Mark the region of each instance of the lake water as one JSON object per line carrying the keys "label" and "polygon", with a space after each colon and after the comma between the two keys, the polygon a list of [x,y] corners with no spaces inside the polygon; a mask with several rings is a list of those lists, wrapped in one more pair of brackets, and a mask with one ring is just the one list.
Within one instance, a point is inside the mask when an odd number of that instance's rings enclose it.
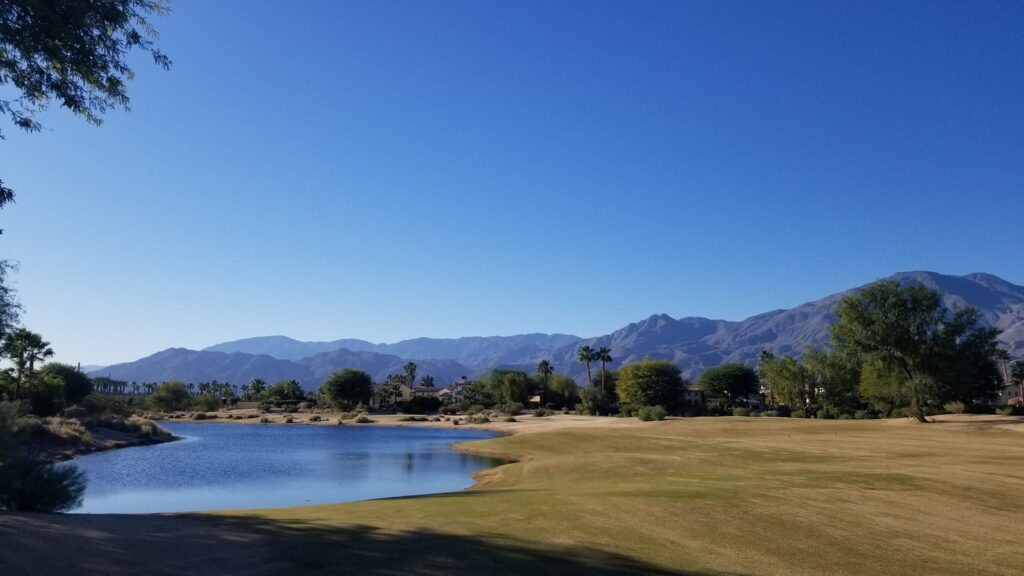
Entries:
{"label": "lake water", "polygon": [[491,432],[404,427],[203,424],[199,423],[162,423],[164,427],[183,440],[163,444],[119,449],[81,457],[73,461],[86,474],[88,483],[83,504],[76,512],[91,513],[141,513],[294,506],[455,491],[472,486],[472,472],[498,465],[502,462],[452,450],[452,443],[494,437]]}

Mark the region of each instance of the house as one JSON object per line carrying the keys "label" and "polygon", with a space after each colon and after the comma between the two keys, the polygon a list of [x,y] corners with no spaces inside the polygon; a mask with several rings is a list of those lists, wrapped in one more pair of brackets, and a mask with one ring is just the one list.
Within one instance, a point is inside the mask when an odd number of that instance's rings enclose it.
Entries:
{"label": "house", "polygon": [[1006,384],[999,392],[993,403],[995,406],[1017,406],[1024,405],[1024,400],[1021,395],[1021,387],[1017,384]]}
{"label": "house", "polygon": [[705,401],[705,397],[704,392],[699,385],[693,384],[688,384],[684,386],[683,395],[683,403],[685,408],[703,408]]}

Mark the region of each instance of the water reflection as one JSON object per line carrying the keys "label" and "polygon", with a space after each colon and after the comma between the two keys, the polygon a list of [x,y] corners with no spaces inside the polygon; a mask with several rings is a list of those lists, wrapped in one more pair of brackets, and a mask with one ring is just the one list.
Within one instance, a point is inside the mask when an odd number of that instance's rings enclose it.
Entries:
{"label": "water reflection", "polygon": [[471,473],[497,464],[495,460],[454,451],[450,444],[492,436],[482,431],[412,428],[197,424],[175,423],[166,426],[188,440],[160,445],[125,449],[87,456],[76,461],[90,481],[81,512],[166,512],[303,505],[460,490],[472,484]]}

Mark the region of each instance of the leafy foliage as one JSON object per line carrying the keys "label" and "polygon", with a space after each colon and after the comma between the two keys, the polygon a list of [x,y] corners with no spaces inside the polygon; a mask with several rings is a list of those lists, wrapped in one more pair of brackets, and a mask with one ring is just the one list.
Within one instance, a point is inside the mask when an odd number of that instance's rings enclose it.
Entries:
{"label": "leafy foliage", "polygon": [[622,403],[637,406],[659,406],[671,408],[678,404],[684,385],[679,368],[671,362],[664,360],[645,359],[628,365],[619,370],[616,385],[617,396]]}
{"label": "leafy foliage", "polygon": [[923,422],[929,408],[936,408],[945,402],[960,400],[966,403],[992,398],[1002,385],[998,365],[997,329],[981,327],[975,308],[960,308],[950,311],[942,304],[940,293],[917,283],[903,287],[893,282],[879,282],[841,300],[837,312],[839,320],[832,328],[832,339],[839,352],[863,362],[865,369],[862,376],[861,393],[874,402],[885,401],[902,404],[905,399],[912,414]]}
{"label": "leafy foliage", "polygon": [[147,401],[151,407],[158,410],[169,411],[185,409],[188,405],[190,396],[188,387],[184,382],[178,381],[169,381],[160,384],[148,398]]}
{"label": "leafy foliage", "polygon": [[80,505],[85,488],[85,478],[73,464],[55,464],[44,460],[37,454],[25,448],[24,437],[27,432],[20,424],[17,402],[0,402],[0,510],[40,512],[58,512],[70,510]]}
{"label": "leafy foliage", "polygon": [[372,379],[369,374],[361,370],[347,368],[334,373],[322,384],[320,391],[325,400],[334,407],[346,409],[361,402],[367,402],[372,394]]}
{"label": "leafy foliage", "polygon": [[730,404],[734,404],[739,400],[758,391],[759,387],[759,379],[757,373],[747,365],[731,363],[709,369],[702,374],[699,382],[701,387],[706,393],[726,397]]}

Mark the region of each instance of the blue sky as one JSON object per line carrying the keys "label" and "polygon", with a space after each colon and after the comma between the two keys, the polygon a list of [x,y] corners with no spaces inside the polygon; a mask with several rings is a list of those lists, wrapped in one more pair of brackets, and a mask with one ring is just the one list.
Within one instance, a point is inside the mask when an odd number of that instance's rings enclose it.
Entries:
{"label": "blue sky", "polygon": [[301,339],[365,338],[373,341],[550,331],[597,336],[655,313],[736,319],[794,305],[903,270],[924,269],[959,274],[985,270],[1024,285],[1024,7],[1015,2],[513,2],[245,2],[176,0],[173,14],[155,22],[175,66],[165,73],[138,57],[130,113],[112,112],[98,129],[56,107],[41,117],[47,130],[30,136],[2,126],[0,177],[18,192],[17,204],[0,213],[0,256],[21,262],[15,281],[25,308],[24,323],[51,340],[62,361],[90,363],[127,361],[170,346],[198,347],[240,337],[283,333]]}

